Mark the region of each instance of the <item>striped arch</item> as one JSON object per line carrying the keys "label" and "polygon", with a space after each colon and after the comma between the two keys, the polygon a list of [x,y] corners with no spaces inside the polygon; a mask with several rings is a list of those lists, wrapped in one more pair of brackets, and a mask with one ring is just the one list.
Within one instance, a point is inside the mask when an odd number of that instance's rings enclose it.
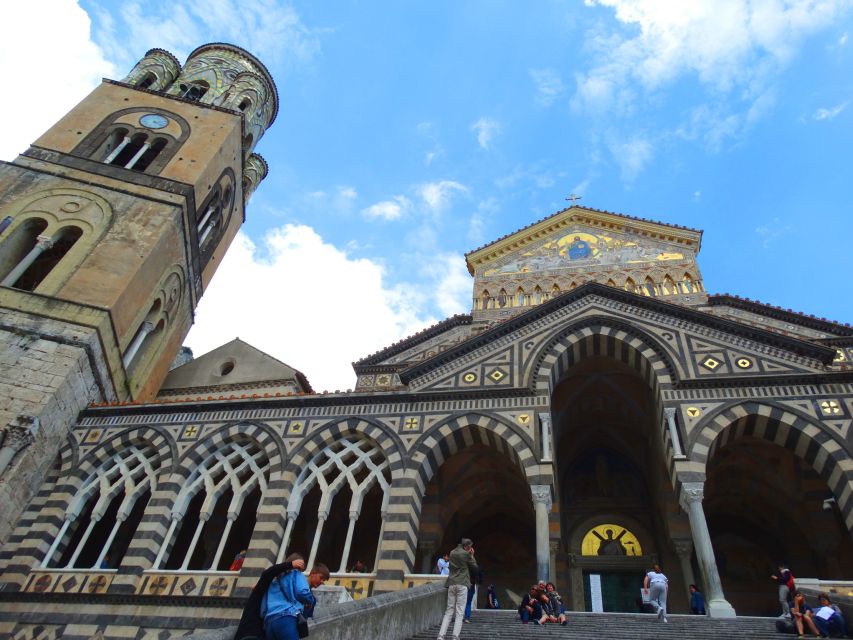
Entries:
{"label": "striped arch", "polygon": [[433,426],[413,447],[410,459],[417,462],[412,464],[412,470],[418,481],[422,495],[431,479],[446,460],[458,452],[474,444],[482,444],[503,454],[516,466],[530,484],[542,484],[538,471],[534,448],[534,444],[515,427],[487,414],[470,413],[452,417]]}
{"label": "striped arch", "polygon": [[374,442],[380,447],[388,462],[392,475],[396,475],[403,469],[403,461],[401,453],[404,448],[397,434],[387,427],[362,418],[348,418],[329,424],[323,425],[320,429],[298,445],[294,450],[293,456],[289,461],[285,470],[286,478],[292,484],[302,469],[324,449],[332,443],[350,436],[366,437]]}
{"label": "striped arch", "polygon": [[197,445],[189,450],[183,455],[176,473],[185,478],[190,476],[195,468],[213,453],[232,441],[242,439],[253,440],[265,453],[269,461],[270,475],[271,479],[282,473],[283,465],[283,446],[280,439],[275,435],[271,427],[263,423],[255,421],[240,421],[227,424],[213,433],[204,437]]}
{"label": "striped arch", "polygon": [[676,378],[674,365],[664,351],[651,336],[624,322],[612,318],[594,317],[571,325],[555,334],[541,349],[528,373],[531,387],[538,392],[551,394],[561,379],[573,365],[590,356],[605,356],[621,361],[635,370],[650,387],[657,398],[661,398],[661,390],[671,387]]}
{"label": "striped arch", "polygon": [[157,466],[161,471],[168,470],[174,465],[178,458],[176,444],[168,434],[155,427],[146,426],[129,429],[110,437],[79,459],[79,445],[70,438],[59,452],[62,466],[59,490],[76,490],[85,478],[90,477],[109,458],[129,447],[141,445],[155,451],[159,460]]}
{"label": "striped arch", "polygon": [[853,530],[853,463],[850,459],[850,452],[825,428],[788,407],[780,407],[768,403],[746,402],[729,406],[709,415],[697,426],[698,434],[690,447],[690,458],[705,466],[719,448],[743,436],[751,436],[772,442],[789,450],[812,467],[825,481],[835,497],[848,529]]}

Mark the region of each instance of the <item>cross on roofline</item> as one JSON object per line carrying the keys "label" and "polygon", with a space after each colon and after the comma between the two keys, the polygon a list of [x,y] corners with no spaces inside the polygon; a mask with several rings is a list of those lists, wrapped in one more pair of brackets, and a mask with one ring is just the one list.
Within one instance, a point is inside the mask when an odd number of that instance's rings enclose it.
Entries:
{"label": "cross on roofline", "polygon": [[571,201],[571,206],[575,205],[577,200],[582,199],[582,196],[579,196],[573,193],[571,195],[564,200],[569,201]]}

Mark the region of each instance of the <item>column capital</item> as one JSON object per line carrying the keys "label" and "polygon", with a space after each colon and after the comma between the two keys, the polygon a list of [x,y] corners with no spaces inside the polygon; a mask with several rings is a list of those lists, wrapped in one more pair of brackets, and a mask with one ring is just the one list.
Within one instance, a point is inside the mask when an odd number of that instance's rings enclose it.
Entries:
{"label": "column capital", "polygon": [[30,444],[34,441],[33,433],[31,428],[26,427],[13,424],[9,424],[3,430],[2,448],[7,448],[16,453]]}
{"label": "column capital", "polygon": [[684,510],[688,509],[690,504],[697,503],[701,503],[704,497],[704,483],[700,482],[684,482],[682,486],[679,498],[679,502]]}
{"label": "column capital", "polygon": [[667,420],[671,420],[674,419],[676,412],[676,408],[674,407],[665,407],[664,410],[664,414]]}
{"label": "column capital", "polygon": [[54,240],[50,236],[38,235],[37,238],[37,245],[43,250],[49,250],[54,245]]}
{"label": "column capital", "polygon": [[558,552],[560,549],[560,540],[550,540],[549,543],[550,550],[553,554],[554,553]]}
{"label": "column capital", "polygon": [[550,511],[552,506],[552,494],[550,485],[530,485],[530,487],[534,504],[541,503],[545,505],[546,510]]}
{"label": "column capital", "polygon": [[538,415],[540,422],[550,428],[552,417],[550,412],[539,412]]}
{"label": "column capital", "polygon": [[693,541],[690,539],[674,539],[673,542],[675,547],[676,553],[680,557],[690,557],[693,551]]}

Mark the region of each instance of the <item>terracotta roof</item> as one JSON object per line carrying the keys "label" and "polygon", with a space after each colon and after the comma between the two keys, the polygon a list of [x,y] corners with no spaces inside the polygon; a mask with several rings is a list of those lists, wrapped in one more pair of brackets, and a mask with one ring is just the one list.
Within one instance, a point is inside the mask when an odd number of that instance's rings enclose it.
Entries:
{"label": "terracotta roof", "polygon": [[853,336],[853,326],[849,323],[842,323],[769,304],[728,293],[709,295],[708,303],[713,306],[728,305],[778,319],[796,323],[816,330],[820,330],[845,336]]}
{"label": "terracotta roof", "polygon": [[364,365],[376,364],[388,358],[438,335],[451,328],[472,323],[472,316],[467,314],[457,314],[422,330],[387,347],[352,363],[353,367]]}
{"label": "terracotta roof", "polygon": [[702,230],[692,228],[639,217],[632,216],[621,213],[584,206],[576,205],[574,206],[565,208],[503,236],[465,254],[466,259],[470,255],[534,226],[568,211],[572,209],[578,209],[618,216],[630,220],[646,222],[702,234]]}

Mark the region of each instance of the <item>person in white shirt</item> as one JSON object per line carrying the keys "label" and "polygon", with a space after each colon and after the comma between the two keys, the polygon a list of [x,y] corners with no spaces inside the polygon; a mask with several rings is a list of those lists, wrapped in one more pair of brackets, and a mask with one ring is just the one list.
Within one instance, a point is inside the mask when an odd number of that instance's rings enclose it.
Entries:
{"label": "person in white shirt", "polygon": [[652,571],[648,572],[644,580],[644,588],[649,590],[649,603],[657,608],[657,617],[667,623],[666,612],[666,605],[668,586],[668,579],[663,573],[659,564],[654,564]]}

